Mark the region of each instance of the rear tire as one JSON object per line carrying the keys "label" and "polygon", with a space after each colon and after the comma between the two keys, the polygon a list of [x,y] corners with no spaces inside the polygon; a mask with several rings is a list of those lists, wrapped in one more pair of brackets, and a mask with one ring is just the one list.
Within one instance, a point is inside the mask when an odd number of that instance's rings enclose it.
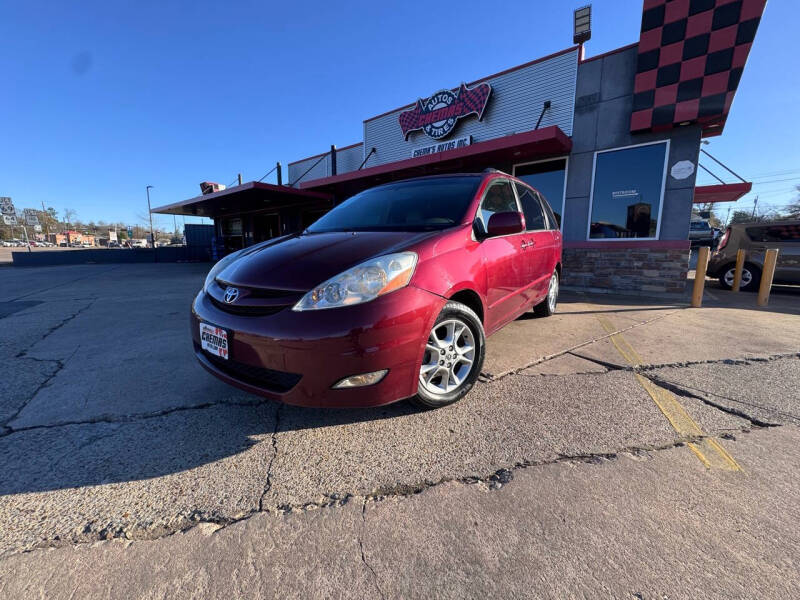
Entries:
{"label": "rear tire", "polygon": [[[745,263],[743,267],[742,278],[740,285],[740,291],[754,291],[758,289],[761,277],[761,271],[759,267],[751,263]],[[731,290],[735,271],[735,264],[733,263],[723,268],[719,276],[720,285],[725,289]]]}
{"label": "rear tire", "polygon": [[534,307],[534,314],[539,317],[547,317],[552,315],[556,312],[559,290],[560,285],[558,271],[554,271],[552,275],[548,288],[548,293],[544,300]]}
{"label": "rear tire", "polygon": [[429,409],[439,408],[454,403],[462,398],[472,389],[480,374],[485,358],[485,334],[479,318],[469,307],[458,302],[450,301],[444,307],[438,317],[429,335],[418,377],[418,388],[417,395],[410,399],[411,403],[420,408]]}

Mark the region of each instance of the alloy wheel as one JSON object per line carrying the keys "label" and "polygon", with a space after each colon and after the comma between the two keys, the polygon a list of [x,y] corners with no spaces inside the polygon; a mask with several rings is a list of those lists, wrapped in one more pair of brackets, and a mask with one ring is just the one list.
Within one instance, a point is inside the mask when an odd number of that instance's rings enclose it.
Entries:
{"label": "alloy wheel", "polygon": [[548,291],[548,295],[547,299],[549,311],[555,314],[558,295],[559,287],[558,275],[554,273],[551,278]]}
{"label": "alloy wheel", "polygon": [[[750,270],[743,267],[741,280],[740,285],[741,288],[746,288],[752,282],[753,276]],[[725,272],[724,279],[727,286],[732,287],[734,282],[735,273],[735,269],[732,268]]]}
{"label": "alloy wheel", "polygon": [[476,348],[474,334],[466,323],[460,320],[451,318],[435,324],[431,332],[427,342],[419,377],[420,383],[429,394],[440,395],[451,393],[460,387],[468,377],[474,365]]}

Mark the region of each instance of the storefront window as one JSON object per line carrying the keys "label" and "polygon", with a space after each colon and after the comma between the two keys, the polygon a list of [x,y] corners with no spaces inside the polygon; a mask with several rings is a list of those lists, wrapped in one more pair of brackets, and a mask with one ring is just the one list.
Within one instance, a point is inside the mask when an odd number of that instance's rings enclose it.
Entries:
{"label": "storefront window", "polygon": [[590,238],[657,238],[658,220],[663,191],[665,160],[668,143],[662,142],[618,150],[599,152],[595,155],[595,170],[591,205]]}
{"label": "storefront window", "polygon": [[519,165],[515,166],[514,171],[515,176],[538,190],[551,206],[559,226],[561,227],[567,159],[558,159],[550,161]]}

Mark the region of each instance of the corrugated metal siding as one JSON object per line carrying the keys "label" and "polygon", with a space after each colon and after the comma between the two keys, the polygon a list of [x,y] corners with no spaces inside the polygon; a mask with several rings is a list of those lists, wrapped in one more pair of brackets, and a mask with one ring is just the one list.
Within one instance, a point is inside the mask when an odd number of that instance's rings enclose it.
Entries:
{"label": "corrugated metal siding", "polygon": [[[288,170],[288,182],[292,184],[297,183],[299,178],[316,162],[320,159],[318,157],[308,159],[289,165]],[[329,158],[327,155],[303,177],[301,181],[309,181],[315,179],[326,177],[330,171]]]}
{"label": "corrugated metal siding", "polygon": [[339,151],[337,151],[337,173],[344,173],[357,170],[363,160],[363,145],[359,143],[359,145]]}
{"label": "corrugated metal siding", "polygon": [[[320,160],[320,157],[311,158],[289,165],[288,172],[289,182],[294,182],[308,169],[316,162],[321,161],[311,171],[302,178],[303,182],[331,175],[331,165],[330,156],[326,155],[324,159]],[[363,160],[363,144],[358,145],[337,151],[337,173],[339,174],[357,170]]]}
{"label": "corrugated metal siding", "polygon": [[[540,127],[558,125],[568,136],[572,133],[578,54],[577,50],[499,76],[488,80],[494,90],[484,117],[480,122],[474,117],[467,118],[457,124],[449,139],[472,135],[474,143],[531,130],[535,127],[544,101],[550,100],[552,105],[543,117]],[[436,142],[420,131],[410,133],[408,142],[404,140],[398,121],[399,110],[365,123],[365,147],[370,148],[374,146],[377,150],[370,159],[369,167],[410,158],[414,148]]]}

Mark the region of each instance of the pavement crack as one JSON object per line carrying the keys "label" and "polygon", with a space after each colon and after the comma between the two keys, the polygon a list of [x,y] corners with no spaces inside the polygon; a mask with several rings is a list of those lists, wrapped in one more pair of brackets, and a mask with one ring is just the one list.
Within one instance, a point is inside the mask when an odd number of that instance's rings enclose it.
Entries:
{"label": "pavement crack", "polygon": [[[69,421],[61,421],[53,423],[14,428],[8,424],[24,409],[24,405],[16,415],[7,421],[4,426],[7,430],[0,433],[0,438],[14,434],[38,430],[43,430],[78,425],[129,423],[149,419],[157,418],[184,411],[203,410],[219,406],[239,406],[248,407],[257,406],[258,402],[242,402],[216,401],[187,406],[180,406],[147,413],[137,413],[115,416],[101,415],[97,417],[83,420]],[[45,386],[46,382],[39,386],[39,390]]]}
{"label": "pavement crack", "polygon": [[258,508],[258,512],[264,512],[263,504],[265,498],[271,489],[272,485],[272,470],[274,462],[278,452],[278,443],[277,436],[280,426],[283,404],[278,404],[275,413],[275,425],[271,437],[271,443],[273,452],[267,467],[265,486],[259,499]]}
{"label": "pavement crack", "polygon": [[376,571],[367,560],[364,548],[363,535],[366,528],[366,509],[368,498],[364,496],[363,500],[361,513],[362,519],[362,525],[358,537],[358,541],[362,563],[365,565],[372,575],[374,585],[380,597],[385,599],[385,595],[382,590],[379,584],[379,580]]}
{"label": "pavement crack", "polygon": [[780,353],[763,356],[756,356],[737,358],[710,359],[691,361],[682,361],[669,363],[651,364],[639,366],[642,371],[647,371],[668,368],[680,368],[696,366],[724,364],[727,365],[749,365],[756,363],[770,362],[783,359],[792,358],[800,358],[800,352],[791,352],[789,353]]}
{"label": "pavement crack", "polygon": [[[660,445],[632,446],[613,451],[576,454],[558,454],[550,458],[538,461],[522,460],[483,476],[446,477],[436,481],[426,481],[414,484],[396,484],[385,486],[367,494],[337,493],[323,494],[324,500],[292,505],[288,504],[270,507],[264,505],[264,494],[259,502],[259,506],[244,514],[231,517],[216,512],[196,509],[188,513],[180,514],[166,524],[155,526],[151,523],[124,525],[99,524],[89,520],[80,533],[41,541],[30,548],[14,549],[0,553],[0,559],[16,554],[31,552],[35,550],[85,544],[115,539],[140,540],[155,540],[186,532],[202,524],[215,525],[213,535],[226,528],[249,519],[258,514],[279,515],[325,509],[333,510],[347,504],[354,499],[362,500],[362,521],[365,522],[366,503],[413,496],[443,484],[479,485],[488,492],[492,492],[512,483],[516,472],[524,469],[541,468],[564,462],[597,465],[607,464],[623,456],[646,458],[654,452],[675,449],[711,436],[688,436]],[[362,537],[364,528],[358,537],[363,561],[375,578],[375,585],[383,598],[383,593],[378,584],[378,579],[375,571],[366,559]],[[271,486],[271,470],[274,454],[268,469],[268,481],[265,487],[265,494]],[[277,421],[273,436],[277,435],[279,425]],[[277,451],[277,442],[273,440],[273,446]]]}
{"label": "pavement crack", "polygon": [[101,271],[95,272],[94,271],[84,276],[73,278],[61,283],[49,287],[24,294],[11,300],[11,302],[15,302],[25,298],[46,292],[66,285],[70,285],[83,280],[99,276],[122,267],[124,265],[120,264]]}
{"label": "pavement crack", "polygon": [[708,391],[677,383],[647,374],[641,374],[655,384],[678,395],[695,399],[713,408],[749,421],[753,425],[759,427],[778,427],[781,423],[774,423],[762,420],[747,413],[742,410],[722,404],[711,399],[707,396],[715,396],[724,400],[789,418],[800,422],[800,416],[788,413],[769,407],[755,403],[735,399]]}
{"label": "pavement crack", "polygon": [[50,328],[35,341],[26,348],[22,350],[15,355],[15,358],[32,358],[27,356],[28,351],[36,345],[46,339],[56,331],[64,326],[76,318],[81,314],[92,307],[98,298],[94,298],[87,304],[72,314],[67,316],[58,323]]}
{"label": "pavement crack", "polygon": [[19,407],[2,425],[2,429],[0,432],[0,438],[9,435],[15,431],[9,424],[18,417],[38,394],[43,389],[48,386],[53,379],[64,369],[66,363],[74,356],[78,349],[77,346],[72,354],[64,360],[54,359],[40,359],[26,356],[16,357],[25,360],[32,360],[38,362],[45,362],[54,363],[56,367],[54,371],[41,382],[33,392]]}
{"label": "pavement crack", "polygon": [[480,380],[486,382],[492,382],[497,381],[511,375],[515,375],[529,368],[562,356],[584,347],[639,327],[644,326],[667,317],[678,312],[679,309],[656,316],[652,318],[606,334],[597,337],[580,343],[560,351],[539,358],[529,362],[521,366],[496,374],[485,372],[480,373]]}
{"label": "pavement crack", "polygon": [[632,371],[636,368],[626,365],[621,365],[595,358],[575,353],[576,352],[569,352],[570,355],[593,363],[603,367],[610,371]]}

